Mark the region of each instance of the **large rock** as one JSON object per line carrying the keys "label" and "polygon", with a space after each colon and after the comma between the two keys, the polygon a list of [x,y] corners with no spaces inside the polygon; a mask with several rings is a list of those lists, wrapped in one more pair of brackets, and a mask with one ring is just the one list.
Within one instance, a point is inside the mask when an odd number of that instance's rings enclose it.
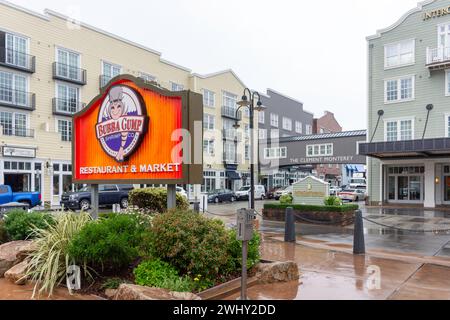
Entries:
{"label": "large rock", "polygon": [[147,287],[129,284],[121,284],[113,300],[201,300],[201,298],[195,294],[189,293],[172,292],[164,289]]}
{"label": "large rock", "polygon": [[298,265],[294,262],[278,262],[265,264],[262,263],[257,266],[257,273],[256,275],[260,283],[264,284],[268,284],[284,282],[288,282],[298,280],[300,276]]}
{"label": "large rock", "polygon": [[5,272],[7,271],[24,260],[29,253],[33,250],[33,244],[29,241],[17,241],[13,242],[7,243],[0,246],[0,278],[4,277]]}
{"label": "large rock", "polygon": [[14,266],[10,269],[4,274],[5,279],[6,279],[13,283],[17,285],[25,285],[27,281],[26,272],[28,268],[29,264],[29,260],[25,260],[20,263]]}

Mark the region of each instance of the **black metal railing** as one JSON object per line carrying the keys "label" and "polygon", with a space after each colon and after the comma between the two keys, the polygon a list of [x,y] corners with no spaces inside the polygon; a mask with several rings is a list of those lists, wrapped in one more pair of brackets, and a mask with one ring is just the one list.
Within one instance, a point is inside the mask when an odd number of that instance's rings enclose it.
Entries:
{"label": "black metal railing", "polygon": [[233,128],[234,129],[223,129],[222,132],[223,139],[224,141],[228,141],[241,142],[242,140],[242,136],[237,130]]}
{"label": "black metal railing", "polygon": [[34,138],[35,136],[35,130],[31,129],[21,128],[15,127],[11,127],[3,126],[2,129],[2,133],[4,136],[8,136],[23,137]]}
{"label": "black metal railing", "polygon": [[61,63],[55,62],[53,64],[53,78],[61,80],[68,81],[79,84],[84,85],[86,84],[86,80],[87,74],[86,70],[76,67]]}
{"label": "black metal railing", "polygon": [[18,90],[14,90],[10,88],[4,87],[0,87],[0,106],[12,107],[21,108],[19,109],[35,110],[35,95],[36,94]]}
{"label": "black metal railing", "polygon": [[5,66],[27,72],[31,73],[35,73],[35,68],[36,60],[35,56],[30,55],[25,53],[4,47],[0,47],[0,65]]}
{"label": "black metal railing", "polygon": [[225,117],[236,120],[242,120],[242,112],[240,111],[236,112],[236,108],[231,107],[227,106],[222,106],[222,116]]}
{"label": "black metal railing", "polygon": [[72,115],[82,110],[87,105],[83,103],[75,100],[66,99],[54,98],[53,99],[53,112],[54,114],[65,115]]}

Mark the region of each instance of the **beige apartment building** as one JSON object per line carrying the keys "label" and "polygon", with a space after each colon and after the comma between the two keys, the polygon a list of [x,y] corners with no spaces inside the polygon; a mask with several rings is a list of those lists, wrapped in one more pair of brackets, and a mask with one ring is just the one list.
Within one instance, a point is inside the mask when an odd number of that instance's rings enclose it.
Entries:
{"label": "beige apartment building", "polygon": [[[112,77],[121,74],[129,74],[156,82],[161,86],[170,90],[191,90],[204,94],[204,120],[205,138],[203,142],[205,169],[203,191],[219,188],[236,189],[249,182],[250,164],[242,160],[249,159],[249,131],[237,135],[233,126],[237,117],[243,129],[249,129],[248,113],[236,114],[236,103],[242,95],[245,85],[232,70],[228,70],[207,75],[199,75],[186,68],[162,59],[161,53],[85,24],[71,21],[68,17],[47,9],[43,15],[6,2],[0,2],[0,184],[10,184],[15,191],[40,191],[44,202],[50,205],[58,205],[63,192],[75,189],[71,177],[71,149],[72,115],[84,107]],[[200,187],[188,186],[190,192],[200,192]]]}

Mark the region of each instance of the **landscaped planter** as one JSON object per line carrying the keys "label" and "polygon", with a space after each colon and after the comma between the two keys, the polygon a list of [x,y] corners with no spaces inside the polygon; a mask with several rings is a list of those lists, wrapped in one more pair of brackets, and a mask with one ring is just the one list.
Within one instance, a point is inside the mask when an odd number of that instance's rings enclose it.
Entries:
{"label": "landscaped planter", "polygon": [[291,207],[294,209],[294,214],[296,222],[307,224],[326,224],[338,226],[347,226],[353,224],[354,220],[355,212],[359,207],[356,205],[330,206],[290,205],[281,205],[265,204],[263,211],[263,216],[265,220],[283,222],[285,221],[286,208]]}

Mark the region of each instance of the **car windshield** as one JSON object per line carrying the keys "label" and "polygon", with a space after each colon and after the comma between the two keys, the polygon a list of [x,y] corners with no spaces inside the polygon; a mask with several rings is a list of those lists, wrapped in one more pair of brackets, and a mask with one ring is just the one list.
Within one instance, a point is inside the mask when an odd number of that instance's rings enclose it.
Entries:
{"label": "car windshield", "polygon": [[90,187],[88,186],[86,186],[82,188],[78,191],[81,192],[89,192],[90,191]]}
{"label": "car windshield", "polygon": [[250,187],[242,187],[242,189],[241,187],[239,191],[249,191],[250,189]]}

